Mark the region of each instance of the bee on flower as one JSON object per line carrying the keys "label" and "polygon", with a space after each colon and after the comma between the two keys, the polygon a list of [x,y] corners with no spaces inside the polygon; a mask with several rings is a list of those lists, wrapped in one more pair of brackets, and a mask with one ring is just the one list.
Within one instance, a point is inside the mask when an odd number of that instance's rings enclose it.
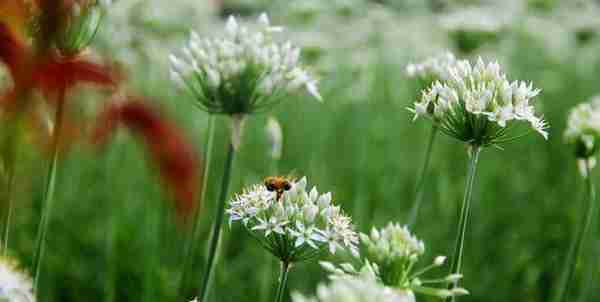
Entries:
{"label": "bee on flower", "polygon": [[448,68],[449,79],[435,82],[426,90],[422,94],[421,100],[414,104],[414,108],[409,108],[414,114],[414,119],[425,117],[431,120],[443,133],[473,146],[482,147],[504,143],[522,136],[522,133],[512,137],[513,125],[518,122],[525,122],[531,129],[547,139],[548,135],[546,122],[536,114],[533,104],[534,98],[540,93],[539,89],[534,88],[532,84],[521,81],[509,82],[497,62],[485,63],[480,57],[475,65],[466,60],[460,61]]}
{"label": "bee on flower", "polygon": [[237,196],[230,203],[228,211],[230,224],[238,221],[270,252],[283,261],[294,263],[313,259],[326,250],[332,254],[344,249],[356,254],[357,250],[358,236],[353,229],[350,218],[343,213],[339,206],[332,205],[331,193],[319,194],[315,186],[308,192],[306,177],[291,183],[291,188],[283,192],[279,201],[275,190],[270,190],[264,185],[256,185]]}
{"label": "bee on flower", "polygon": [[19,270],[15,262],[11,259],[4,257],[0,258],[0,301],[15,302],[35,302],[36,300],[33,291],[33,286],[31,278],[25,273]]}
{"label": "bee on flower", "polygon": [[[344,263],[338,266],[328,262],[321,262],[321,266],[327,271],[331,273],[334,279],[360,275],[365,271],[372,272],[377,281],[388,287],[393,288],[413,298],[406,301],[415,301],[414,292],[444,299],[450,297],[469,294],[464,288],[457,287],[446,289],[447,285],[454,283],[463,277],[459,274],[451,274],[442,278],[432,279],[423,279],[423,275],[431,269],[441,267],[447,261],[445,256],[437,256],[431,264],[420,269],[416,266],[425,251],[424,243],[411,233],[407,226],[403,226],[391,222],[382,229],[372,228],[370,235],[360,233],[360,240],[363,248],[361,258],[362,267],[357,269],[349,263]],[[443,288],[432,287],[432,284],[443,284]]]}

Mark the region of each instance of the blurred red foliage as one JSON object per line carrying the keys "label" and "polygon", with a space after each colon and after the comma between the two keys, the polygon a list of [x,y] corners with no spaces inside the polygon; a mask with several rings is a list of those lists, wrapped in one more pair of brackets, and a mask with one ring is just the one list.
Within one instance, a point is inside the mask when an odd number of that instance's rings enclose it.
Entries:
{"label": "blurred red foliage", "polygon": [[157,164],[164,183],[168,185],[175,196],[177,213],[184,215],[191,214],[195,208],[199,189],[200,167],[193,148],[181,134],[180,130],[162,116],[156,109],[149,105],[148,101],[138,97],[127,97],[110,103],[100,115],[93,136],[94,144],[104,144],[119,126],[124,126],[143,139],[153,160]]}

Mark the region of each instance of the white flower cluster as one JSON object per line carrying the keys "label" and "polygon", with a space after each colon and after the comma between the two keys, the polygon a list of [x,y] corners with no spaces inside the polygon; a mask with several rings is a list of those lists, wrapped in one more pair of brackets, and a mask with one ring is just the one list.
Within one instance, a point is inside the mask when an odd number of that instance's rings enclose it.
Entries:
{"label": "white flower cluster", "polygon": [[317,295],[309,298],[297,293],[292,294],[292,302],[415,302],[414,294],[410,291],[405,291],[394,289],[384,286],[377,282],[376,276],[368,270],[365,270],[356,276],[347,276],[343,278],[336,278],[332,279],[330,285],[320,284],[317,289]]}
{"label": "white flower cluster", "polygon": [[171,76],[178,85],[190,91],[198,100],[203,109],[215,113],[240,114],[249,113],[274,104],[282,99],[285,94],[304,88],[316,99],[322,100],[318,91],[317,82],[300,64],[300,48],[293,46],[291,42],[280,43],[273,41],[272,34],[283,30],[283,28],[271,26],[268,16],[263,13],[258,20],[261,28],[254,32],[243,26],[232,16],[227,21],[225,38],[201,38],[193,31],[187,44],[182,50],[182,56],[170,55]]}
{"label": "white flower cluster", "polygon": [[17,265],[11,260],[6,258],[0,258],[0,301],[15,302],[33,302],[36,300],[33,291],[32,281],[29,276],[17,269]]}
{"label": "white flower cluster", "polygon": [[418,78],[423,80],[432,82],[436,80],[446,81],[450,79],[449,67],[456,64],[457,60],[454,54],[448,51],[446,51],[434,56],[430,57],[419,63],[412,63],[406,66],[406,73],[409,78]]}
{"label": "white flower cluster", "polygon": [[578,163],[581,174],[586,178],[588,167],[585,166],[589,164],[589,169],[595,167],[596,161],[594,155],[598,149],[598,139],[600,139],[600,96],[595,96],[590,102],[577,105],[569,112],[567,123],[567,127],[564,133],[564,140],[575,147],[575,156],[579,159]]}
{"label": "white flower cluster", "polygon": [[327,250],[333,254],[339,249],[346,249],[357,255],[358,236],[354,230],[350,218],[344,214],[339,206],[334,206],[331,201],[331,193],[319,194],[314,186],[309,193],[306,189],[307,183],[306,177],[292,184],[290,190],[283,192],[278,201],[276,192],[270,191],[263,185],[255,185],[242,194],[235,197],[230,203],[230,208],[226,211],[230,216],[230,224],[234,221],[241,221],[244,227],[272,253],[283,261],[294,262],[308,260],[319,255],[322,251]]}
{"label": "white flower cluster", "polygon": [[567,143],[576,145],[580,144],[583,149],[581,154],[577,155],[581,157],[590,157],[597,149],[596,143],[598,138],[600,138],[600,97],[594,97],[590,102],[579,104],[570,111],[567,122],[567,127],[564,133],[564,138]]}
{"label": "white flower cluster", "polygon": [[[431,279],[422,279],[422,275],[432,269],[441,267],[447,261],[445,256],[437,256],[430,265],[415,271],[415,266],[419,259],[424,254],[425,248],[424,243],[411,234],[407,227],[390,222],[386,227],[380,230],[372,229],[370,236],[362,233],[360,239],[365,249],[361,256],[362,267],[358,270],[351,263],[343,263],[338,266],[328,262],[320,262],[321,266],[330,273],[332,279],[345,278],[362,275],[368,272],[376,276],[376,280],[384,285],[397,289],[405,293],[419,293],[440,298],[446,298],[454,296],[467,295],[468,291],[457,286],[447,290],[446,285],[455,283],[463,277],[458,274],[450,274],[443,278]],[[443,288],[431,287],[431,284],[444,284]]]}
{"label": "white flower cluster", "polygon": [[380,230],[372,228],[370,236],[364,234],[360,234],[361,243],[366,247],[367,258],[371,261],[379,265],[390,263],[397,263],[398,260],[407,262],[416,261],[425,251],[424,243],[411,234],[407,226],[401,226],[398,224],[390,222],[386,227]]}
{"label": "white flower cluster", "polygon": [[421,100],[414,105],[414,109],[410,108],[415,114],[415,119],[421,116],[429,117],[438,125],[443,132],[462,141],[483,146],[500,143],[508,140],[507,123],[513,121],[525,121],[529,123],[531,128],[547,139],[547,125],[545,121],[536,115],[532,103],[534,98],[539,94],[540,90],[533,88],[532,84],[521,81],[509,82],[497,62],[485,64],[480,57],[474,67],[468,60],[462,60],[453,65],[448,67],[449,80],[443,81],[437,81],[428,89],[423,92]]}

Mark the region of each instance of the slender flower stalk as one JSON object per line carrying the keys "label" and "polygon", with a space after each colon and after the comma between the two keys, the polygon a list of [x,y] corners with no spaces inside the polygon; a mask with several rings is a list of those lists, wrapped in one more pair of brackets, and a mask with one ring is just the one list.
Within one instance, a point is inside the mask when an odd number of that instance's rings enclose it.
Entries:
{"label": "slender flower stalk", "polygon": [[[436,81],[450,80],[450,68],[456,64],[457,60],[454,54],[446,51],[425,60],[419,63],[412,63],[406,66],[406,75],[410,78],[417,78],[423,89]],[[431,125],[431,130],[425,154],[424,162],[418,179],[416,185],[415,199],[410,211],[408,219],[408,225],[415,225],[424,195],[424,190],[426,187],[426,180],[429,170],[429,166],[433,148],[438,131],[438,125]]]}
{"label": "slender flower stalk", "polygon": [[569,301],[568,296],[569,290],[573,284],[575,269],[581,257],[582,251],[589,241],[588,234],[591,230],[591,226],[593,225],[593,221],[597,215],[597,207],[595,195],[595,190],[591,176],[591,166],[589,161],[585,161],[586,181],[586,197],[585,195],[586,204],[582,211],[582,216],[579,220],[580,223],[577,229],[577,233],[572,242],[567,256],[564,269],[561,275],[557,294],[554,301],[558,302],[565,301]]}
{"label": "slender flower stalk", "polygon": [[[469,150],[470,160],[464,198],[461,207],[458,229],[451,270],[451,274],[460,274],[462,269],[465,238],[470,212],[471,198],[479,154],[484,147],[494,146],[498,148],[504,143],[518,139],[534,130],[546,139],[548,135],[546,122],[536,114],[532,101],[539,93],[540,89],[534,89],[532,84],[521,81],[509,82],[497,62],[485,63],[480,57],[475,65],[465,60],[446,67],[445,71],[446,79],[434,83],[422,93],[421,100],[409,109],[415,114],[414,118],[426,117],[443,133],[466,144]],[[520,133],[512,134],[518,126],[526,128]],[[457,288],[458,280],[452,283],[452,288]]]}
{"label": "slender flower stalk", "polygon": [[65,91],[60,91],[58,95],[58,103],[55,115],[53,130],[53,134],[51,154],[51,161],[48,167],[44,193],[42,214],[40,223],[37,234],[35,260],[34,291],[37,291],[39,283],[39,279],[44,256],[45,256],[46,239],[49,223],[54,205],[54,201],[56,178],[59,152],[59,148],[62,129],[62,121],[64,114],[64,103]]}
{"label": "slender flower stalk", "polygon": [[19,132],[19,117],[14,118],[16,119],[10,121],[10,127],[8,130],[8,136],[6,140],[6,146],[7,150],[3,160],[6,167],[6,188],[5,192],[7,211],[4,223],[3,250],[3,255],[6,256],[8,252],[11,223],[14,208],[13,197],[15,182],[15,165],[16,161]]}
{"label": "slender flower stalk", "polygon": [[421,205],[423,200],[424,194],[424,190],[426,186],[426,179],[429,169],[429,165],[431,157],[436,136],[437,136],[438,130],[437,126],[432,125],[431,131],[429,137],[428,143],[426,149],[424,162],[417,183],[414,203],[410,211],[408,222],[408,226],[409,225],[413,226],[416,222]]}
{"label": "slender flower stalk", "polygon": [[229,144],[226,160],[225,161],[223,177],[221,183],[221,190],[220,192],[215,215],[215,222],[212,229],[210,241],[209,243],[208,258],[204,275],[201,287],[201,301],[207,301],[209,294],[209,287],[213,277],[215,264],[217,255],[217,248],[221,239],[221,234],[223,218],[225,210],[225,205],[229,187],[234,157],[236,152],[233,144]]}
{"label": "slender flower stalk", "polygon": [[215,126],[216,116],[212,114],[208,116],[207,127],[207,134],[205,144],[205,164],[203,173],[204,173],[202,180],[202,187],[200,195],[200,206],[198,206],[194,215],[193,228],[189,238],[187,240],[184,255],[184,262],[180,285],[180,296],[185,295],[184,291],[188,276],[193,263],[193,257],[197,248],[197,244],[200,240],[202,222],[201,218],[202,207],[206,194],[212,159],[213,148],[215,133]]}
{"label": "slender flower stalk", "polygon": [[[475,179],[476,173],[481,147],[477,146],[470,146],[470,158],[467,179],[465,187],[465,191],[460,213],[459,222],[453,257],[451,264],[451,274],[461,274],[462,269],[464,248],[465,236],[468,224],[468,220],[470,215],[470,211],[473,186]],[[452,283],[452,287],[455,288],[458,286],[458,280]],[[450,298],[454,301],[454,296]]]}
{"label": "slender flower stalk", "polygon": [[593,182],[591,173],[596,163],[595,155],[598,150],[600,135],[600,97],[594,97],[591,102],[581,104],[572,109],[568,117],[567,128],[564,134],[565,140],[568,144],[574,146],[575,155],[580,172],[585,181],[585,189],[584,204],[582,208],[576,233],[570,245],[570,247],[553,301],[558,302],[567,301],[570,289],[573,285],[573,281],[576,267],[585,249],[588,248],[592,249],[595,220],[598,214],[598,207],[595,195],[595,188]]}
{"label": "slender flower stalk", "polygon": [[291,263],[282,261],[280,264],[280,276],[278,281],[279,283],[277,290],[275,302],[282,302],[284,299],[284,295],[287,285],[288,276],[291,269]]}
{"label": "slender flower stalk", "polygon": [[283,101],[288,94],[304,90],[318,100],[322,100],[317,87],[317,82],[300,63],[300,48],[293,46],[291,42],[280,43],[274,40],[273,34],[283,31],[282,27],[272,26],[267,14],[261,14],[258,20],[258,30],[251,30],[237,21],[233,16],[229,17],[225,27],[225,35],[221,38],[202,38],[193,31],[188,42],[179,54],[174,54],[169,57],[171,68],[171,77],[178,86],[191,94],[194,98],[194,103],[199,109],[214,114],[225,114],[231,118],[231,143],[226,164],[221,193],[219,197],[209,248],[208,260],[201,287],[200,302],[206,302],[216,257],[230,176],[231,163],[235,154],[240,147],[244,122],[247,116],[256,112],[269,110],[275,105]]}

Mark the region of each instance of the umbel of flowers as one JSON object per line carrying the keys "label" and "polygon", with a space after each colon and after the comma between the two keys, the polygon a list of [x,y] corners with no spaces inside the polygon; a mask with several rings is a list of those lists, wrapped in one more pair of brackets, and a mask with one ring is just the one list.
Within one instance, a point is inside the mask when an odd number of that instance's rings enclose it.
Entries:
{"label": "umbel of flowers", "polygon": [[[463,288],[456,287],[451,289],[446,289],[447,285],[455,282],[463,277],[459,274],[450,274],[442,278],[424,279],[423,275],[431,269],[441,267],[445,262],[446,256],[437,256],[430,265],[419,268],[418,263],[425,251],[425,244],[409,231],[408,227],[391,222],[384,228],[380,229],[372,228],[370,235],[361,234],[360,239],[363,249],[361,261],[363,266],[358,272],[350,263],[345,263],[337,267],[327,261],[320,264],[335,276],[358,275],[363,271],[373,271],[379,282],[388,287],[393,288],[407,297],[412,297],[409,301],[415,301],[414,292],[440,298],[464,295],[469,293]],[[443,284],[443,288],[432,287],[436,284]]]}
{"label": "umbel of flowers", "polygon": [[377,280],[377,276],[370,266],[365,266],[365,268],[355,275],[344,275],[334,276],[329,284],[321,284],[318,286],[316,296],[312,297],[307,297],[295,292],[292,297],[293,302],[391,302],[415,302],[414,295],[403,292],[383,285]]}
{"label": "umbel of flowers", "polygon": [[13,302],[32,302],[36,301],[33,291],[33,286],[31,278],[25,273],[19,270],[15,262],[11,259],[4,257],[0,258],[0,301]]}
{"label": "umbel of flowers", "polygon": [[346,249],[357,255],[358,235],[353,229],[350,217],[346,216],[339,206],[333,205],[331,193],[320,194],[315,187],[308,191],[305,177],[293,183],[290,190],[283,193],[278,200],[277,192],[270,191],[263,185],[255,185],[233,199],[227,212],[230,216],[230,223],[237,221],[270,252],[284,262],[295,263],[312,259],[325,252],[333,254],[340,250]]}
{"label": "umbel of flowers", "polygon": [[[533,104],[534,99],[541,90],[533,88],[533,84],[520,81],[509,82],[506,75],[502,72],[498,63],[485,63],[480,57],[474,66],[468,61],[464,60],[448,67],[449,80],[435,82],[427,89],[423,91],[421,99],[410,110],[415,114],[414,119],[421,117],[427,118],[443,133],[467,144],[470,158],[464,198],[461,207],[457,236],[451,267],[451,274],[460,274],[463,260],[464,240],[470,214],[471,195],[474,182],[479,155],[483,147],[498,146],[503,143],[515,140],[534,130],[547,139],[547,124],[535,111]],[[514,134],[519,124],[527,130]],[[456,289],[457,282],[453,285]]]}
{"label": "umbel of flowers", "polygon": [[509,82],[506,76],[501,70],[499,64],[495,62],[486,64],[480,57],[473,67],[469,61],[464,60],[448,67],[449,80],[438,81],[422,93],[421,100],[415,104],[411,111],[415,114],[414,118],[425,117],[429,119],[438,126],[443,133],[474,146],[482,147],[499,144],[514,139],[520,136],[511,136],[514,123],[522,121],[528,123],[530,128],[547,139],[546,122],[534,112],[533,100],[541,90],[533,88],[533,84],[520,81]]}
{"label": "umbel of flowers", "polygon": [[600,97],[595,97],[588,103],[579,104],[570,111],[567,122],[567,127],[564,133],[564,138],[566,142],[574,147],[575,156],[578,160],[580,169],[583,176],[588,175],[584,165],[589,165],[590,169],[594,167],[596,163],[595,155],[598,149],[598,141],[600,138]]}
{"label": "umbel of flowers", "polygon": [[212,276],[225,208],[225,200],[227,196],[231,169],[234,156],[240,145],[244,119],[250,114],[261,111],[267,111],[291,94],[303,90],[320,101],[321,97],[318,91],[317,82],[302,65],[300,61],[301,50],[290,42],[280,42],[275,40],[274,34],[284,31],[282,27],[272,26],[267,15],[263,13],[258,19],[258,26],[254,29],[241,24],[233,17],[228,18],[225,28],[225,35],[217,38],[202,38],[192,30],[188,41],[178,54],[173,54],[169,57],[171,68],[171,76],[177,85],[192,95],[198,108],[211,114],[225,114],[232,118],[232,130],[231,141],[225,163],[224,174],[210,242],[206,270],[201,288],[202,294],[200,301],[207,301],[208,286]]}
{"label": "umbel of flowers", "polygon": [[258,20],[258,28],[255,32],[242,25],[233,17],[229,17],[225,29],[225,36],[220,38],[200,38],[198,34],[192,31],[189,40],[179,55],[170,55],[171,76],[178,85],[191,93],[199,107],[207,112],[227,114],[239,118],[254,112],[267,110],[284,99],[288,94],[304,89],[317,100],[322,100],[317,87],[317,82],[301,64],[300,59],[301,50],[290,42],[279,42],[274,40],[273,34],[284,31],[282,27],[272,26],[267,15],[263,13]]}
{"label": "umbel of flowers", "polygon": [[282,298],[288,271],[292,264],[313,259],[327,252],[334,254],[341,250],[347,250],[358,256],[357,244],[359,235],[354,231],[350,218],[344,214],[340,207],[333,204],[331,193],[320,194],[314,186],[309,192],[306,177],[297,181],[292,183],[290,189],[282,194],[267,189],[265,185],[255,185],[233,199],[227,212],[230,216],[230,223],[238,222],[268,251],[279,259],[282,265],[282,273],[278,295],[278,300]]}

